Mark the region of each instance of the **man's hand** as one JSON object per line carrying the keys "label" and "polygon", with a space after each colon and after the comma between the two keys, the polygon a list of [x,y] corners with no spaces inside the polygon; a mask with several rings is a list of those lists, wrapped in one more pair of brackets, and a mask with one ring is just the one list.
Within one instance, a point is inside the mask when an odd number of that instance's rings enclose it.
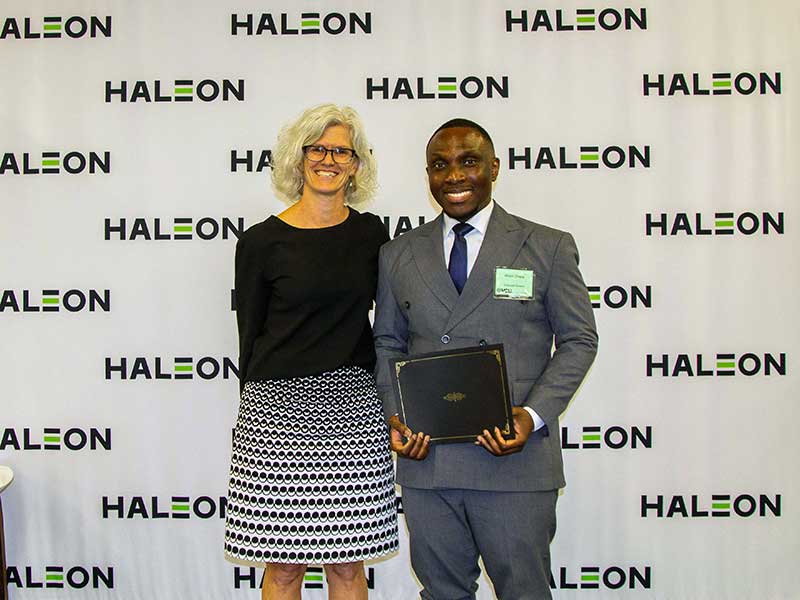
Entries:
{"label": "man's hand", "polygon": [[495,427],[492,433],[485,429],[482,434],[478,436],[475,444],[480,445],[493,454],[497,456],[502,456],[511,454],[521,451],[534,427],[533,419],[527,411],[521,407],[513,407],[512,411],[513,423],[516,436],[513,440],[506,441],[502,436],[499,428]]}
{"label": "man's hand", "polygon": [[[389,420],[390,430],[390,448],[399,456],[416,460],[422,460],[428,455],[430,436],[426,436],[423,432],[414,433],[403,423],[402,423],[397,415],[393,415]],[[408,438],[404,444],[403,437]]]}

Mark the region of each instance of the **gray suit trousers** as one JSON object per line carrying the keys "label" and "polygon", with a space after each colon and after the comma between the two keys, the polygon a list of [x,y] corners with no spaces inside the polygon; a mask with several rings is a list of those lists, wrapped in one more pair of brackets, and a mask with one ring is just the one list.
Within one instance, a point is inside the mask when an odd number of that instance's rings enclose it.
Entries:
{"label": "gray suit trousers", "polygon": [[480,571],[478,560],[480,554],[499,600],[550,600],[550,560],[549,545],[555,533],[557,490],[537,492],[498,492],[455,489],[429,490],[403,487],[403,508],[409,532],[412,566],[424,588],[420,596],[426,600],[474,600]]}

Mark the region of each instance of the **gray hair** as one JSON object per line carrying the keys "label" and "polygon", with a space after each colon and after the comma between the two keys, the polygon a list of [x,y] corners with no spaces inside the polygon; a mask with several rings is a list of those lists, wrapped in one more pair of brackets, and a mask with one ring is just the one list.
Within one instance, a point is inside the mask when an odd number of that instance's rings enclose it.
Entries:
{"label": "gray hair", "polygon": [[304,157],[302,147],[316,142],[328,127],[334,125],[342,125],[349,128],[353,147],[358,157],[358,167],[345,191],[345,202],[350,203],[359,203],[369,200],[374,196],[377,186],[377,166],[372,154],[359,116],[351,107],[332,104],[324,104],[308,109],[295,121],[283,127],[278,136],[277,144],[272,156],[272,181],[273,187],[279,196],[291,202],[297,201],[301,196],[304,184],[303,167]]}

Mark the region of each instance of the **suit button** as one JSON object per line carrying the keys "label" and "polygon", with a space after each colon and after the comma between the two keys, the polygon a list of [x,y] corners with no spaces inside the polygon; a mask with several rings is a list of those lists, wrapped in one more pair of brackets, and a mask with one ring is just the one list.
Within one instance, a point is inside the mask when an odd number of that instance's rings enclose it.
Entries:
{"label": "suit button", "polygon": [[481,346],[482,347],[487,345],[487,343],[485,339],[481,339],[479,342],[479,346]]}
{"label": "suit button", "polygon": [[409,301],[405,301],[404,304],[405,308],[408,309],[409,309],[411,305]]}
{"label": "suit button", "polygon": [[446,334],[441,337],[441,341],[443,344],[447,344],[449,343],[451,338],[450,337],[450,336]]}

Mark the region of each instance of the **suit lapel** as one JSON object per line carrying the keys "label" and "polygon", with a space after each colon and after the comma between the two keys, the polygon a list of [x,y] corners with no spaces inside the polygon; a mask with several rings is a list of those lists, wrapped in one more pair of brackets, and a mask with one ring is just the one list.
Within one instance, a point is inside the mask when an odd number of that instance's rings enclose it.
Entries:
{"label": "suit lapel", "polygon": [[[510,266],[516,258],[527,237],[526,232],[496,202],[485,236],[475,263],[460,296],[457,301],[444,330],[449,331],[476,309],[493,290],[494,282],[494,271],[496,266]],[[446,270],[444,272],[447,279],[455,294],[455,289],[450,280]],[[442,244],[440,239],[439,256],[443,256]]]}
{"label": "suit lapel", "polygon": [[414,237],[411,242],[412,253],[422,279],[437,298],[452,312],[459,296],[453,284],[445,265],[443,246],[442,227],[443,218],[441,213],[434,221],[426,234]]}

